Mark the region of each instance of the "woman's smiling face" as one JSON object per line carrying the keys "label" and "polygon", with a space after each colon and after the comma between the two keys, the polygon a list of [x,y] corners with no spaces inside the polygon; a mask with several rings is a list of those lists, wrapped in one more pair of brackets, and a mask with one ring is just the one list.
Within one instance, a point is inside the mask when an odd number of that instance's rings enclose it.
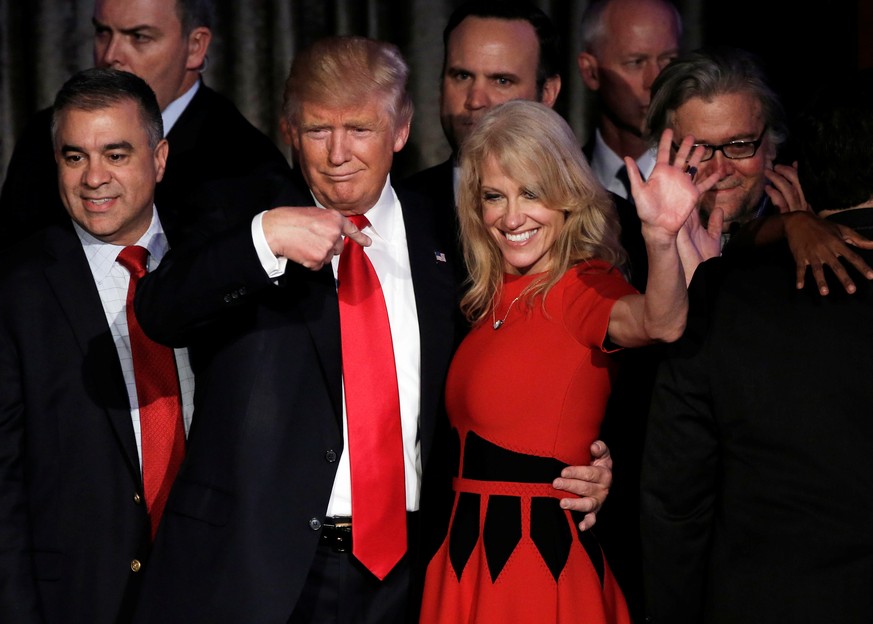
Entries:
{"label": "woman's smiling face", "polygon": [[531,190],[509,176],[493,157],[488,157],[482,169],[481,200],[483,220],[487,230],[495,240],[502,254],[505,273],[520,274],[545,272],[550,267],[552,250],[565,221],[564,211],[551,209]]}

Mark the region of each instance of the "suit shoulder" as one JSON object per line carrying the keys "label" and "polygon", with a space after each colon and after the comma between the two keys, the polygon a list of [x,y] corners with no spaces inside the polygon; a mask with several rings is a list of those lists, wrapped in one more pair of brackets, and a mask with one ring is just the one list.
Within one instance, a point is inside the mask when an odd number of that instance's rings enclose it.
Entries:
{"label": "suit shoulder", "polygon": [[273,141],[263,132],[250,122],[230,99],[205,85],[201,85],[199,90],[174,126],[169,136],[172,145],[173,134],[196,132],[198,143],[208,146],[211,153],[205,154],[213,159],[224,158],[231,148],[236,153],[243,152],[246,159],[262,160],[267,158],[280,159],[287,165],[287,160]]}
{"label": "suit shoulder", "polygon": [[425,169],[404,178],[399,181],[395,188],[414,190],[424,194],[432,194],[435,188],[442,190],[446,188],[451,189],[453,184],[453,165],[451,159]]}

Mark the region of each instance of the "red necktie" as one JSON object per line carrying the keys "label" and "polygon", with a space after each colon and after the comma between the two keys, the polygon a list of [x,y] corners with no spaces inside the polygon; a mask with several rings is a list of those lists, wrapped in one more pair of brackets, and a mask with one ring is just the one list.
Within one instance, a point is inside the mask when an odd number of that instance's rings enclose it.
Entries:
{"label": "red necktie", "polygon": [[144,334],[135,316],[133,305],[133,299],[138,281],[146,272],[147,249],[139,246],[127,246],[118,256],[117,261],[131,273],[126,302],[126,310],[140,416],[142,457],[143,485],[153,540],[171,487],[184,455],[185,435],[183,426],[179,383],[174,354],[172,349],[154,342]]}
{"label": "red necktie", "polygon": [[[353,554],[379,579],[383,579],[407,551],[404,465],[398,388],[392,340],[386,306],[380,283],[373,266],[360,245],[346,237],[338,268],[338,292],[341,327],[343,372],[348,429],[348,449],[351,473]],[[364,215],[356,215],[349,218],[360,230],[370,224]]]}

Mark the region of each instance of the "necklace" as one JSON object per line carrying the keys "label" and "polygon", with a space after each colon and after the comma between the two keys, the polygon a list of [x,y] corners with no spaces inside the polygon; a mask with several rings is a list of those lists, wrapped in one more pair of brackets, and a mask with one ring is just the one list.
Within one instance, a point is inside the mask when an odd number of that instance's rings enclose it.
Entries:
{"label": "necklace", "polygon": [[505,322],[513,306],[518,300],[520,296],[514,299],[509,305],[507,309],[506,313],[502,319],[497,320],[495,314],[495,310],[492,310],[492,316],[493,324],[492,326],[494,330],[498,330]]}

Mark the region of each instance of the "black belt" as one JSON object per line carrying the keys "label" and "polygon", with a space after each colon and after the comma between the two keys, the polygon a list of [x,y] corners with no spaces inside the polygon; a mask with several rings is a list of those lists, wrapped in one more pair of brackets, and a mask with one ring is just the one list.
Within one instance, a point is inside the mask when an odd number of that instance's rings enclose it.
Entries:
{"label": "black belt", "polygon": [[321,537],[321,542],[330,547],[337,553],[344,553],[352,551],[352,536],[351,517],[327,517],[323,523]]}
{"label": "black belt", "polygon": [[[331,548],[334,552],[341,553],[348,553],[352,552],[352,518],[348,516],[340,517],[326,517],[322,525],[322,530],[320,539],[322,544]],[[407,528],[408,536],[411,541],[418,532],[418,511],[411,512],[407,511]]]}

